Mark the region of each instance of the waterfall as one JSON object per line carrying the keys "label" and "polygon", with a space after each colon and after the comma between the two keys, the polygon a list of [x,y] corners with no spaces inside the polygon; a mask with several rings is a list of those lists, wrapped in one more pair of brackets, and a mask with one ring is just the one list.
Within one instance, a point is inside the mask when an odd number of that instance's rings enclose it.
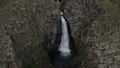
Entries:
{"label": "waterfall", "polygon": [[64,17],[63,16],[63,12],[61,12],[61,16],[62,28],[62,34],[60,46],[59,45],[59,50],[62,56],[69,56],[71,53],[71,51],[69,47],[69,36],[68,32],[67,23]]}

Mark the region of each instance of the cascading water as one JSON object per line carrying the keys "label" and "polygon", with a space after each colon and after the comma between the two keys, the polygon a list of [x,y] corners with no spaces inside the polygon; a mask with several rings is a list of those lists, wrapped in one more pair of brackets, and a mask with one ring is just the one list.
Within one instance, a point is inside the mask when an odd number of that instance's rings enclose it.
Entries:
{"label": "cascading water", "polygon": [[[62,31],[62,35],[60,39],[61,39],[60,43],[60,47],[59,45],[58,49],[57,53],[56,53],[53,55],[52,56],[50,59],[51,59],[51,63],[53,64],[54,68],[65,68],[66,64],[69,68],[70,64],[72,64],[73,59],[75,55],[74,49],[73,44],[74,46],[74,40],[73,42],[72,37],[70,33],[70,29],[69,25],[64,17],[62,10],[61,12],[61,21]],[[51,53],[52,54],[55,52]]]}
{"label": "cascading water", "polygon": [[69,37],[68,30],[67,23],[64,17],[63,16],[63,12],[61,12],[61,16],[62,28],[62,33],[61,42],[59,48],[59,50],[62,56],[69,56],[71,53],[71,51],[69,47]]}

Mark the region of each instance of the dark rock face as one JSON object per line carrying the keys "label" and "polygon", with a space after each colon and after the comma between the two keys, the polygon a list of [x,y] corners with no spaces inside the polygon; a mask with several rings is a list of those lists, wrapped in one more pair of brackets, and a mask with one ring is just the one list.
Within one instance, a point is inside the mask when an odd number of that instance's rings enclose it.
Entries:
{"label": "dark rock face", "polygon": [[[75,45],[78,51],[78,56],[76,56],[76,58],[72,68],[74,68],[76,65],[76,68],[81,68],[79,67],[86,68],[108,68],[118,68],[120,67],[117,61],[113,59],[117,54],[117,58],[119,56],[118,51],[119,53],[119,49],[120,51],[118,44],[119,38],[117,41],[113,41],[118,38],[116,38],[114,34],[117,34],[115,35],[118,36],[119,36],[119,27],[118,20],[119,16],[118,10],[119,12],[119,1],[115,1],[111,0],[107,1],[103,0],[102,1],[94,0],[89,0],[91,1],[85,0],[75,0],[77,1],[69,0],[71,1],[66,2],[66,3],[63,8],[66,15],[65,15],[69,23],[70,23],[72,35],[75,42]],[[114,38],[109,38],[114,36]],[[119,59],[119,58],[116,59],[120,60]],[[110,20],[111,18],[111,22]],[[115,22],[117,23],[114,23]],[[111,33],[112,32],[114,33]]]}
{"label": "dark rock face", "polygon": [[77,68],[81,67],[85,68],[83,67],[88,68],[93,68],[93,66],[91,66],[92,62],[88,57],[87,54],[88,51],[89,53],[89,48],[92,47],[93,43],[92,39],[95,35],[91,29],[90,29],[92,24],[94,21],[95,20],[103,13],[103,11],[102,7],[101,7],[99,2],[92,0],[90,1],[86,0],[82,1],[84,0],[75,0],[77,1],[70,0],[68,3],[67,1],[65,6],[64,4],[64,9],[63,7],[65,14],[66,18],[70,24],[71,28],[72,35],[75,42],[75,47],[77,48],[78,54],[75,59],[73,66],[73,67],[71,65],[71,68],[76,67]]}
{"label": "dark rock face", "polygon": [[[10,6],[6,6],[1,9],[0,13],[1,17],[0,16],[1,33],[1,39],[3,42],[0,43],[3,46],[0,46],[1,49],[3,49],[0,53],[1,53],[0,55],[4,55],[0,57],[1,58],[0,63],[1,68],[5,67],[6,68],[49,68],[53,67],[51,66],[49,58],[47,54],[48,53],[57,48],[55,44],[59,38],[59,34],[57,34],[60,29],[59,26],[60,25],[59,22],[59,11],[58,7],[59,7],[57,3],[51,0],[52,1],[36,0],[24,1],[20,1],[18,0],[18,1],[11,3]],[[4,39],[2,40],[2,38],[6,38]],[[53,50],[54,45],[55,47]],[[47,7],[46,5],[47,3]],[[52,44],[53,46],[51,46]],[[6,53],[7,52],[9,53]],[[5,58],[7,59],[4,59]]]}
{"label": "dark rock face", "polygon": [[62,2],[60,2],[53,0],[1,0],[0,3],[0,68],[53,68],[53,67],[49,59],[59,52],[57,50],[60,43],[61,32],[60,15],[60,10],[63,10],[65,14],[65,18],[66,18],[69,24],[70,30],[71,38],[74,42],[70,43],[72,44],[73,43],[77,52],[76,51],[76,56],[72,62],[73,63],[67,64],[66,63],[65,68],[120,68],[120,48],[119,44],[120,40],[120,19],[119,21],[120,15],[120,4],[119,0],[101,0],[103,1],[97,0],[58,0]]}

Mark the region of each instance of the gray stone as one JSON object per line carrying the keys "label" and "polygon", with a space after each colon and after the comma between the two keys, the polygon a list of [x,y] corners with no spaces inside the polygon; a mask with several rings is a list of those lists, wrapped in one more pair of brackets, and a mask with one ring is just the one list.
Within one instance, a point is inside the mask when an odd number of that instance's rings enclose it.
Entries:
{"label": "gray stone", "polygon": [[100,64],[99,63],[98,68],[107,68],[107,64]]}
{"label": "gray stone", "polygon": [[116,55],[118,56],[114,56],[115,61],[116,61],[120,62],[120,55]]}

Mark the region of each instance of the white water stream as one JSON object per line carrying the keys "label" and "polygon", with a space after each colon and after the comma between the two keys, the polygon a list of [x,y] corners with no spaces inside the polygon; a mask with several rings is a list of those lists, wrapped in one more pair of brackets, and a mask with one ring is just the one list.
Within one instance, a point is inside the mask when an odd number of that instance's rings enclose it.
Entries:
{"label": "white water stream", "polygon": [[71,51],[69,47],[69,36],[68,32],[67,23],[63,15],[63,12],[61,12],[61,16],[62,28],[62,33],[61,42],[59,48],[59,50],[62,56],[69,56],[71,53]]}

